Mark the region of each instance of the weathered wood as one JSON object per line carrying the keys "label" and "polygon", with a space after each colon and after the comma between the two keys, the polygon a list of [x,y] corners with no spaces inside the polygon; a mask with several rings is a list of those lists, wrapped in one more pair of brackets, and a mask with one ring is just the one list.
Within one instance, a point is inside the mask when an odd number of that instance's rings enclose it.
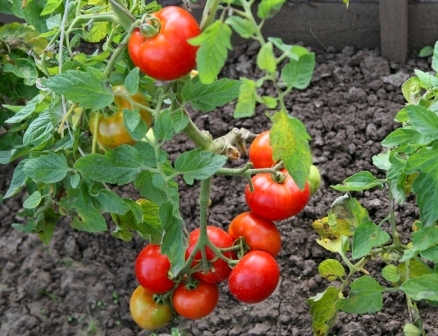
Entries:
{"label": "weathered wood", "polygon": [[380,0],[380,24],[381,50],[382,56],[392,61],[402,62],[406,59],[408,48],[408,0]]}
{"label": "weathered wood", "polygon": [[410,50],[419,50],[426,46],[433,46],[438,40],[438,2],[430,3],[417,3],[409,4],[408,9],[409,7],[408,21],[409,25],[408,30],[408,46]]}

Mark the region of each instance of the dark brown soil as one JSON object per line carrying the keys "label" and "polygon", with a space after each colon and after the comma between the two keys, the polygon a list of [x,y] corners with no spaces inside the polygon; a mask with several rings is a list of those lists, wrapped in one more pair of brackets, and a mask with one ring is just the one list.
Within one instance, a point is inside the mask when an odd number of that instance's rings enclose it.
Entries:
{"label": "dark brown soil", "polygon": [[[328,283],[317,274],[317,265],[326,258],[334,256],[315,243],[316,236],[310,226],[313,220],[325,216],[331,204],[340,194],[329,188],[352,174],[365,169],[377,173],[371,164],[371,157],[381,151],[380,141],[398,125],[392,120],[404,102],[399,87],[415,68],[430,70],[427,61],[411,55],[405,64],[390,63],[380,57],[377,51],[357,50],[347,47],[338,53],[333,50],[317,55],[317,66],[312,83],[307,90],[295,92],[288,97],[287,104],[292,114],[304,121],[311,136],[314,161],[321,171],[323,178],[322,186],[299,216],[278,224],[283,238],[283,247],[278,259],[281,270],[281,282],[274,294],[262,304],[248,305],[237,302],[228,292],[226,283],[221,284],[221,297],[218,307],[210,316],[198,321],[180,320],[157,333],[163,335],[169,334],[171,326],[186,335],[220,336],[247,335],[312,335],[311,320],[306,299],[325,289]],[[139,329],[132,321],[128,307],[129,296],[137,285],[133,271],[133,264],[136,256],[146,242],[137,237],[131,242],[123,242],[111,237],[110,233],[90,234],[73,230],[66,219],[60,221],[50,245],[45,247],[36,236],[28,235],[11,228],[11,223],[23,221],[18,215],[24,194],[5,200],[0,205],[0,336],[60,335],[90,335],[145,336],[151,333]],[[360,316],[341,313],[333,330],[333,335],[403,335],[402,327],[409,320],[403,295],[394,293],[385,296],[384,309],[377,314]],[[209,219],[210,224],[225,228],[234,216],[247,210],[243,195],[245,180],[237,178],[215,177],[211,198],[213,202]],[[221,136],[233,127],[246,127],[256,133],[266,130],[270,126],[261,109],[253,119],[234,120],[232,116],[233,104],[206,115],[192,113],[196,123],[215,137]],[[222,74],[235,78],[256,74],[253,59],[256,45],[237,47]],[[190,188],[181,183],[181,212],[191,230],[197,225],[199,183]],[[388,197],[383,190],[357,194],[376,222],[385,217]],[[427,335],[438,335],[437,309],[419,303]],[[397,209],[401,229],[408,231],[411,223],[418,216],[415,207],[409,202]],[[13,165],[0,166],[0,194],[4,194],[12,177]],[[174,158],[180,151],[194,146],[182,135],[167,148]],[[124,195],[135,195],[133,188],[129,186],[120,189]],[[232,166],[243,165],[243,159]],[[381,266],[376,260],[376,270]]]}

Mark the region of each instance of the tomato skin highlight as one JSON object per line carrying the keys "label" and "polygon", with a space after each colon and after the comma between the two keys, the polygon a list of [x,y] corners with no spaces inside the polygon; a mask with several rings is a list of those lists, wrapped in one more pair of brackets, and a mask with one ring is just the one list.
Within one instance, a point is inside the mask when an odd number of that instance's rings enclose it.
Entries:
{"label": "tomato skin highlight", "polygon": [[139,28],[135,29],[130,38],[128,44],[128,51],[131,59],[135,66],[139,67],[143,73],[155,79],[168,81],[177,79],[190,73],[196,66],[196,54],[198,47],[190,45],[187,40],[200,35],[200,29],[198,24],[194,17],[187,11],[177,6],[168,6],[150,15],[160,21],[160,29],[156,36],[148,37],[143,36]]}
{"label": "tomato skin highlight", "polygon": [[135,272],[137,280],[141,286],[149,290],[155,294],[162,294],[168,292],[176,284],[167,276],[171,266],[168,257],[160,253],[160,245],[153,244],[149,244],[138,254],[135,264]]}
{"label": "tomato skin highlight", "polygon": [[[92,135],[97,137],[97,142],[102,146],[108,148],[114,148],[124,144],[133,145],[137,143],[130,135],[124,124],[123,109],[131,109],[135,108],[127,98],[129,94],[124,86],[121,85],[112,87],[115,94],[114,101],[118,109],[116,113],[108,117],[104,115],[97,115],[101,112],[95,112],[90,115],[89,128]],[[150,127],[152,123],[152,116],[150,112],[143,109],[139,109],[140,118]],[[130,97],[135,102],[145,106],[149,106],[149,103],[145,97],[139,92],[138,92]],[[95,135],[96,123],[98,123],[97,128],[97,133]]]}
{"label": "tomato skin highlight", "polygon": [[[206,273],[198,272],[193,273],[193,276],[197,279],[211,283],[217,283],[226,280],[231,272],[231,268],[229,267],[227,262],[221,259],[219,259],[212,263],[212,268],[215,269]],[[226,231],[214,226],[207,226],[207,234],[211,243],[218,248],[227,248],[233,246],[234,240]],[[199,239],[200,229],[198,228],[190,233],[188,241],[188,246],[185,255],[186,259],[189,257]],[[216,258],[216,254],[207,246],[205,249],[207,259],[210,260]],[[201,251],[198,251],[192,264],[192,267],[201,262]],[[223,255],[230,259],[235,259],[235,252],[224,252]]]}
{"label": "tomato skin highlight", "polygon": [[261,217],[253,212],[244,212],[235,217],[231,222],[228,229],[230,236],[235,240],[242,236],[251,250],[261,250],[267,252],[275,258],[281,250],[281,236],[275,224],[271,221]]}
{"label": "tomato skin highlight", "polygon": [[310,196],[310,191],[309,184],[307,181],[304,189],[300,190],[290,175],[283,168],[282,173],[287,174],[282,184],[274,181],[271,173],[264,173],[253,175],[252,180],[254,189],[252,193],[248,184],[245,190],[245,195],[246,201],[251,211],[264,218],[273,221],[283,220],[291,217],[302,211],[309,200]]}
{"label": "tomato skin highlight", "polygon": [[233,269],[230,275],[228,282],[229,290],[234,297],[240,301],[251,304],[254,303],[258,303],[269,297],[275,290],[278,284],[280,275],[279,266],[273,257],[265,251],[251,251],[243,257]]}
{"label": "tomato skin highlight", "polygon": [[157,304],[152,297],[155,294],[139,285],[131,295],[130,302],[130,309],[131,315],[135,323],[141,328],[152,331],[163,327],[169,323],[173,317],[172,311],[169,305],[165,304]]}
{"label": "tomato skin highlight", "polygon": [[193,289],[188,289],[184,283],[180,284],[173,293],[172,302],[175,311],[180,315],[186,318],[195,320],[202,318],[210,314],[215,308],[219,299],[219,290],[217,284],[204,282],[205,281],[199,281],[198,286]]}
{"label": "tomato skin highlight", "polygon": [[249,161],[253,163],[253,168],[268,168],[273,167],[275,163],[273,159],[273,150],[270,144],[270,131],[266,131],[261,133],[254,139],[249,148]]}

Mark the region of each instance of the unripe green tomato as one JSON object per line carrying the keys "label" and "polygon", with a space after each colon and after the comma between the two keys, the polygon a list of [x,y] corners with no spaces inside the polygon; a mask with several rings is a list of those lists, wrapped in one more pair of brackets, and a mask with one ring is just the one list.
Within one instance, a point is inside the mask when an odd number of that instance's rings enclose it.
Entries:
{"label": "unripe green tomato", "polygon": [[315,165],[312,164],[310,167],[310,171],[309,173],[308,180],[310,187],[310,194],[313,195],[318,189],[320,185],[321,181],[321,177],[320,173],[318,169]]}

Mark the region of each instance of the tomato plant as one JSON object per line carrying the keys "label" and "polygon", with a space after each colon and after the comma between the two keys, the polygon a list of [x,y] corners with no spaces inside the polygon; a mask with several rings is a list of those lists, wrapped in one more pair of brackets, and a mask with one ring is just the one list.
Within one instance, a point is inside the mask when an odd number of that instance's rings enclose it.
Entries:
{"label": "tomato plant", "polygon": [[249,159],[253,164],[253,168],[268,168],[273,166],[275,162],[274,163],[272,147],[270,144],[270,138],[269,140],[270,131],[265,131],[257,136],[252,142],[249,148]]}
{"label": "tomato plant", "polygon": [[129,54],[133,63],[140,68],[141,71],[152,78],[160,80],[174,80],[186,75],[196,67],[196,52],[198,48],[189,44],[188,40],[197,36],[201,33],[197,22],[190,13],[180,7],[170,6],[162,9],[150,15],[148,19],[149,27],[155,27],[154,31],[151,35],[150,30],[143,32],[142,27],[135,29],[129,40],[128,47]]}
{"label": "tomato plant", "polygon": [[302,211],[309,200],[310,194],[309,184],[306,183],[304,190],[300,190],[290,175],[284,170],[279,182],[275,180],[275,176],[269,173],[261,173],[256,175],[251,179],[253,187],[253,191],[250,190],[250,185],[247,185],[245,192],[246,201],[252,212],[266,219],[273,221],[283,220],[291,217]]}
{"label": "tomato plant", "polygon": [[170,264],[168,257],[160,253],[160,245],[150,244],[143,248],[137,257],[135,264],[135,272],[137,280],[140,284],[140,285],[154,293],[159,294],[164,293],[172,289],[175,283],[169,278]]}
{"label": "tomato plant", "polygon": [[240,214],[231,221],[228,230],[229,235],[234,239],[238,239],[240,237],[244,237],[246,243],[250,248],[250,250],[261,250],[267,252],[275,258],[281,250],[281,236],[276,226],[273,222],[259,216],[252,212],[246,212]]}
{"label": "tomato plant", "polygon": [[239,300],[246,303],[257,303],[262,301],[269,297],[275,290],[279,281],[280,274],[278,265],[274,258],[269,253],[262,251],[251,251],[243,257],[233,269],[228,280],[228,284],[231,294]]}
{"label": "tomato plant", "polygon": [[[217,260],[211,263],[209,271],[202,270],[198,271],[193,274],[195,278],[211,283],[215,283],[223,281],[227,279],[231,271],[231,269],[226,261],[218,257],[209,247],[205,247],[205,255],[207,260],[211,261],[217,259]],[[207,226],[207,235],[210,242],[217,248],[230,248],[233,244],[233,240],[231,236],[223,230],[217,227],[211,226]],[[198,228],[190,233],[188,241],[188,246],[186,250],[186,259],[190,256],[194,250],[200,236],[200,229]],[[192,266],[201,266],[201,251],[199,251],[195,254]],[[232,260],[235,256],[234,252],[230,251],[231,252],[223,252],[223,256],[224,256]]]}
{"label": "tomato plant", "polygon": [[173,314],[170,306],[165,303],[160,304],[155,302],[154,297],[154,293],[147,289],[139,285],[134,291],[131,296],[129,305],[132,318],[133,318],[134,322],[142,328],[148,330],[155,330],[163,327],[169,323],[173,317]]}
{"label": "tomato plant", "polygon": [[[97,112],[92,113],[89,124],[90,130],[93,135],[97,137],[97,141],[101,146],[109,148],[114,148],[123,144],[134,145],[137,141],[133,139],[125,124],[123,111],[126,109],[131,110],[135,108],[135,103],[145,106],[149,106],[149,103],[143,95],[139,92],[138,92],[131,96],[129,94],[123,85],[113,86],[114,101],[117,108],[116,112],[109,116],[103,115],[101,113]],[[146,124],[146,129],[151,126],[152,121],[152,117],[151,113],[141,107],[139,110],[140,119]]]}
{"label": "tomato plant", "polygon": [[179,315],[189,319],[200,319],[210,314],[215,308],[219,299],[219,290],[217,284],[199,281],[193,289],[190,284],[189,286],[182,282],[175,290],[172,297],[172,303],[175,310]]}
{"label": "tomato plant", "polygon": [[310,168],[308,179],[310,190],[310,195],[312,195],[319,189],[321,182],[321,176],[319,170],[315,165],[311,165]]}

